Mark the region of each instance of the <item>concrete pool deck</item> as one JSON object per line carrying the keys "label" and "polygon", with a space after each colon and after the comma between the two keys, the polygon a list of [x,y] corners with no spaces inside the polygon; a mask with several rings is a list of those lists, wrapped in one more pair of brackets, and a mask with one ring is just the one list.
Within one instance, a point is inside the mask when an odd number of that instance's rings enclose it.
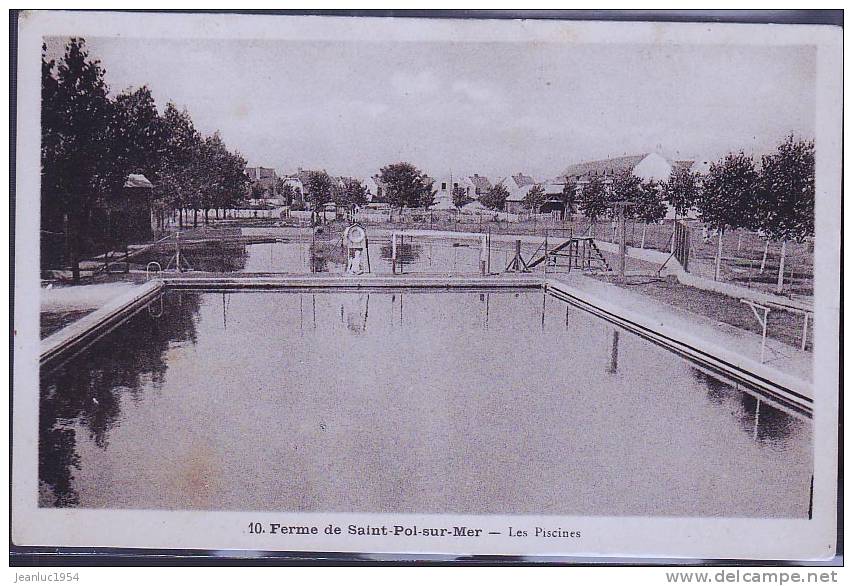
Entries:
{"label": "concrete pool deck", "polygon": [[40,344],[40,366],[44,365],[83,347],[105,334],[120,323],[130,312],[156,297],[164,286],[161,280],[153,280],[146,283],[133,287],[121,295],[113,297],[102,306],[43,339]]}
{"label": "concrete pool deck", "polygon": [[757,387],[782,404],[810,415],[813,408],[814,393],[812,385],[812,354],[772,340],[767,341],[767,361],[761,362],[761,336],[663,303],[643,295],[578,274],[562,274],[547,277],[547,287],[550,292],[570,303],[631,331],[731,378],[736,383],[749,387]]}
{"label": "concrete pool deck", "polygon": [[439,274],[371,275],[339,275],[319,274],[311,275],[257,274],[243,274],[239,276],[224,276],[219,273],[189,273],[179,276],[171,275],[162,279],[169,288],[258,289],[313,289],[332,288],[336,289],[407,288],[451,289],[526,288],[541,288],[543,282],[540,276],[517,274],[510,274],[479,276],[459,276]]}

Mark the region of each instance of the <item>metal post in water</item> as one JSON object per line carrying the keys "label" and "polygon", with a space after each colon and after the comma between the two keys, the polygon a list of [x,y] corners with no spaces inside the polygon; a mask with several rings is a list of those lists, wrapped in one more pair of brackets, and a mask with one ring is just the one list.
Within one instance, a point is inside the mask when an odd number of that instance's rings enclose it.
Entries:
{"label": "metal post in water", "polygon": [[481,234],[480,267],[481,276],[486,274],[487,260],[487,237],[485,234]]}

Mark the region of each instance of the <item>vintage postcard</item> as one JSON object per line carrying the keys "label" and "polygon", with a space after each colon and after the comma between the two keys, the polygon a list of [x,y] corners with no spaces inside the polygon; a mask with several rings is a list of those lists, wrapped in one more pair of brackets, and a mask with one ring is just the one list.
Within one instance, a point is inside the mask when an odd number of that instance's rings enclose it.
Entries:
{"label": "vintage postcard", "polygon": [[552,560],[603,557],[828,560],[836,554],[837,526],[841,200],[842,29],[835,26],[456,18],[31,11],[18,20],[12,491],[12,542],[17,548],[74,547],[437,556],[508,555]]}

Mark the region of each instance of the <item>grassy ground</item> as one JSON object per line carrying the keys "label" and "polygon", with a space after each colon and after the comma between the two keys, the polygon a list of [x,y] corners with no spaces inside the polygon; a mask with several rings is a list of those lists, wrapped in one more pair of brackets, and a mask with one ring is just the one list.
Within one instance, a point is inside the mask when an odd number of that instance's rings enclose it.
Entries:
{"label": "grassy ground", "polygon": [[[627,284],[619,284],[613,275],[595,275],[596,278],[647,296],[681,309],[745,330],[761,335],[761,326],[748,306],[736,299],[716,292],[702,290],[681,284],[673,278],[660,280],[652,277],[629,277]],[[769,314],[767,332],[768,337],[800,349],[803,326],[803,315],[773,309]],[[812,350],[811,323],[806,348]]]}

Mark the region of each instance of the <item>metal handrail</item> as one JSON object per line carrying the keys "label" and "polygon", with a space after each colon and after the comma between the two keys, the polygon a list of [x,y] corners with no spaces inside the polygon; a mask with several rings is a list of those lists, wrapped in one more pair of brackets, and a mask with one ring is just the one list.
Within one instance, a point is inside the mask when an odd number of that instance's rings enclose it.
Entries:
{"label": "metal handrail", "polygon": [[146,280],[150,280],[150,268],[151,268],[153,264],[157,270],[157,274],[162,273],[162,268],[160,264],[158,262],[154,261],[150,261],[146,266]]}

